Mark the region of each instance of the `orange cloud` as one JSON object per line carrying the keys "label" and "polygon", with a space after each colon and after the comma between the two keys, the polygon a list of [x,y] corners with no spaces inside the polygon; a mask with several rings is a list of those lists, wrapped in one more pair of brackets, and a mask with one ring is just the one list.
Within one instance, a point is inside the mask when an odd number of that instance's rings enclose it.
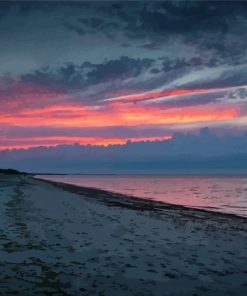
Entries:
{"label": "orange cloud", "polygon": [[[206,89],[208,88],[186,89],[171,89],[160,91],[159,90],[153,91],[149,91],[138,93],[131,94],[127,95],[121,95],[115,94],[115,96],[104,100],[104,101],[109,102],[112,104],[125,103],[134,103],[148,100],[159,99],[167,97],[177,97],[187,95],[204,94],[209,93],[213,93],[217,92],[218,93],[228,91],[233,91],[239,88],[239,86],[233,87],[235,86],[230,86],[232,87],[225,87]],[[246,85],[241,86],[246,88]]]}
{"label": "orange cloud", "polygon": [[133,142],[148,141],[158,141],[171,139],[172,135],[166,135],[168,136],[152,137],[128,138],[107,138],[85,137],[60,137],[56,136],[48,137],[42,137],[22,138],[17,140],[15,139],[6,139],[6,145],[0,144],[0,150],[5,149],[17,149],[22,148],[24,149],[32,147],[43,146],[54,146],[62,144],[68,144],[77,143],[83,145],[98,145],[107,146],[113,144],[125,144],[129,140]]}
{"label": "orange cloud", "polygon": [[48,107],[41,109],[35,109],[24,111],[14,114],[10,114],[0,113],[0,123],[5,124],[21,126],[55,126],[78,127],[120,126],[131,126],[159,124],[180,124],[187,123],[208,122],[226,120],[232,119],[238,117],[239,112],[237,107],[219,106],[209,105],[202,108],[196,107],[177,108],[168,110],[155,106],[149,106],[147,107],[139,105],[127,106],[120,106],[102,107],[102,109],[96,110],[85,107],[70,105],[62,105],[57,107],[55,106]]}
{"label": "orange cloud", "polygon": [[[197,93],[210,92],[210,90],[202,89],[184,89],[149,92],[118,97],[116,101],[109,100],[108,104],[97,106],[84,106],[80,103],[69,103],[62,94],[52,92],[48,89],[38,88],[24,84],[20,96],[25,99],[23,108],[18,108],[20,100],[10,100],[11,104],[9,103],[0,109],[0,125],[32,127],[46,126],[47,127],[76,127],[80,128],[105,127],[157,125],[177,125],[209,123],[232,120],[242,116],[240,109],[237,105],[220,103],[200,106],[188,106],[183,108],[179,107],[169,108],[155,104],[143,105],[145,104],[131,104],[142,100],[160,98],[166,96],[177,96]],[[77,142],[81,144],[97,144],[101,145],[116,144],[124,144],[128,139],[110,138],[103,134],[102,138],[52,137],[32,138],[31,143],[29,139],[12,140],[7,138],[5,147],[27,147],[41,145],[48,145],[67,144]],[[155,140],[160,138],[150,138],[148,136],[140,139],[131,139],[132,141],[145,140]],[[14,96],[16,89],[14,89],[12,95]],[[37,94],[32,93],[37,89]],[[168,135],[163,135],[164,140]],[[66,101],[68,103],[61,103]]]}
{"label": "orange cloud", "polygon": [[206,93],[210,91],[207,89],[171,89],[173,90],[157,91],[147,92],[136,94],[126,95],[113,98],[107,99],[104,101],[109,101],[115,103],[122,102],[126,103],[131,102],[135,102],[160,98],[165,97],[171,96],[190,95],[197,93],[199,94],[202,93]]}

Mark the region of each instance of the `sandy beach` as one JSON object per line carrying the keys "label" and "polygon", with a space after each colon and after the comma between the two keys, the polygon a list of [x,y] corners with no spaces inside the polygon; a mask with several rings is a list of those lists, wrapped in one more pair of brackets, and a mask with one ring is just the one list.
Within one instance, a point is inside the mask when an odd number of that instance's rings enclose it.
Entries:
{"label": "sandy beach", "polygon": [[88,189],[70,185],[53,183],[36,179],[30,176],[9,176],[1,174],[0,182],[0,295],[73,295],[97,295],[106,296],[136,295],[140,296],[181,295],[191,296],[202,295],[247,295],[247,219],[232,215],[220,214],[134,198],[94,189]]}

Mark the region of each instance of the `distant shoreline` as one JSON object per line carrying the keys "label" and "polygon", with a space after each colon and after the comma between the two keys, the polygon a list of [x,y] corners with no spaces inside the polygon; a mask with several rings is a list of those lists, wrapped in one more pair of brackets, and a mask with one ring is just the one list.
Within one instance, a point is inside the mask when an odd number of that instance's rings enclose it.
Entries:
{"label": "distant shoreline", "polygon": [[134,196],[123,194],[97,188],[80,186],[68,183],[58,182],[42,179],[35,177],[34,179],[38,180],[42,182],[47,183],[66,191],[77,194],[89,199],[101,202],[113,207],[119,207],[142,211],[148,211],[153,212],[159,214],[171,212],[171,213],[186,216],[191,216],[191,218],[208,219],[223,219],[231,219],[246,223],[247,217],[235,214],[221,212],[193,207],[186,206],[168,203]]}
{"label": "distant shoreline", "polygon": [[213,176],[222,177],[228,177],[240,176],[247,177],[247,170],[239,170],[241,169],[233,170],[229,170],[216,169],[212,170],[173,170],[157,172],[152,172],[154,173],[136,171],[128,172],[102,172],[104,173],[96,172],[92,172],[80,173],[76,172],[64,173],[54,172],[56,173],[50,172],[32,172],[28,174],[35,176],[36,175],[69,175],[74,176],[72,175],[85,176],[139,176],[165,176],[169,177],[169,176],[173,177],[180,176],[184,177],[188,176],[191,177],[196,176],[215,177]]}
{"label": "distant shoreline", "polygon": [[2,169],[0,167],[0,174],[10,174],[12,175],[19,174],[35,176],[51,175],[52,176],[56,175],[61,176],[143,176],[141,177],[150,176],[176,177],[236,177],[247,177],[247,169],[234,169],[236,170],[228,169],[230,170],[224,169],[191,169],[179,170],[173,169],[158,171],[151,172],[145,171],[137,171],[131,170],[131,172],[120,172],[122,171],[117,172],[111,171],[113,172],[89,172],[91,171],[85,172],[33,172],[31,171],[25,172],[10,168]]}

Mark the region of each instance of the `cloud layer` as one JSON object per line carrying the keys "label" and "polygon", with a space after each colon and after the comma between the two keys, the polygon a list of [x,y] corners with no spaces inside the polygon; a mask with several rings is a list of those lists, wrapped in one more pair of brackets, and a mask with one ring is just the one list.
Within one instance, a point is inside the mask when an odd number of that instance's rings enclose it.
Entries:
{"label": "cloud layer", "polygon": [[22,2],[0,3],[0,36],[1,40],[0,57],[1,68],[0,75],[0,128],[1,138],[0,149],[74,143],[107,145],[111,143],[124,143],[128,140],[150,140],[170,138],[176,132],[195,132],[205,125],[218,132],[227,130],[237,134],[246,129],[247,120],[246,107],[247,85],[246,33],[247,25],[246,16],[247,6],[245,2],[170,1],[138,2],[91,2],[56,3],[52,2]]}
{"label": "cloud layer", "polygon": [[[0,156],[1,166],[5,168],[12,167],[29,172],[44,173],[56,173],[60,172],[69,173],[155,173],[180,173],[184,171],[198,172],[207,170],[210,172],[214,171],[222,173],[246,172],[247,166],[247,134],[235,135],[226,134],[219,136],[213,133],[207,128],[203,128],[197,134],[185,133],[174,133],[173,139],[167,139],[164,141],[150,141],[128,142],[123,145],[110,145],[106,147],[94,145],[61,145],[54,147],[38,147],[26,149],[0,151]],[[130,131],[125,128],[121,128],[121,135],[123,136]],[[156,136],[158,129],[150,129],[149,132]],[[50,135],[50,131],[46,130],[42,135]],[[101,129],[95,129],[93,135],[97,134]],[[111,135],[114,137],[115,133],[114,128]],[[140,135],[134,133],[133,136]]]}

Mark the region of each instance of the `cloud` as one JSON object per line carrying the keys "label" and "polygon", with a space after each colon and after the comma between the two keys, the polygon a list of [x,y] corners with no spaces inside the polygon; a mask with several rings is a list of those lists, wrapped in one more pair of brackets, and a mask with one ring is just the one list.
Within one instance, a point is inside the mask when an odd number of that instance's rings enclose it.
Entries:
{"label": "cloud", "polygon": [[85,33],[85,29],[84,31],[83,27],[76,25],[77,24],[64,23],[64,27],[79,34],[84,35]]}
{"label": "cloud", "polygon": [[125,139],[138,138],[151,138],[165,136],[169,135],[172,131],[172,127],[153,126],[155,127],[149,126],[112,126],[92,127],[88,128],[78,127],[69,127],[27,126],[15,126],[7,125],[1,127],[1,132],[6,134],[10,138],[18,139],[19,138],[26,138],[31,140],[34,137],[62,137],[60,136],[69,137],[96,137],[101,138],[103,134],[105,138],[121,138]]}
{"label": "cloud", "polygon": [[123,56],[118,59],[105,61],[104,63],[98,64],[94,64],[86,62],[79,66],[72,64],[68,64],[54,71],[47,68],[43,70],[38,70],[33,73],[27,74],[21,76],[21,80],[27,83],[34,83],[47,86],[52,88],[59,89],[63,89],[64,87],[70,89],[80,89],[84,87],[96,84],[110,82],[118,80],[124,80],[128,78],[133,78],[139,75],[153,64],[154,60],[150,59],[138,59],[130,58],[126,56]]}
{"label": "cloud", "polygon": [[202,130],[196,133],[176,133],[171,140],[149,142],[143,141],[135,143],[129,142],[123,145],[111,145],[107,147],[100,146],[76,145],[61,145],[54,147],[40,147],[25,149],[27,150],[20,149],[9,151],[0,151],[0,159],[2,167],[10,167],[35,172],[74,172],[85,173],[87,172],[104,173],[145,172],[158,172],[187,170],[191,170],[195,169],[199,170],[212,169],[231,170],[232,173],[235,169],[246,169],[246,162],[247,134],[243,133],[236,135],[227,134],[220,136],[213,133],[207,128],[203,128]]}
{"label": "cloud", "polygon": [[242,1],[238,2],[224,1],[213,2],[205,1],[170,1],[160,2],[142,3],[115,5],[109,4],[105,10],[101,11],[101,18],[98,19],[98,23],[104,24],[105,28],[107,23],[111,24],[112,21],[108,21],[106,16],[109,15],[113,19],[118,30],[115,30],[115,37],[112,31],[105,29],[103,32],[100,27],[95,28],[95,24],[89,17],[83,25],[87,25],[87,29],[93,34],[99,32],[107,34],[113,38],[117,39],[119,35],[124,36],[138,47],[155,52],[167,52],[171,48],[176,48],[176,52],[170,53],[170,57],[179,53],[185,56],[187,55],[194,59],[194,62],[198,61],[205,66],[214,65],[215,63],[236,65],[246,60],[246,52],[247,44],[245,38],[242,38],[247,26],[246,15],[247,4]]}
{"label": "cloud", "polygon": [[[100,2],[79,2],[69,3],[43,2],[0,4],[0,36],[1,40],[0,57],[1,70],[0,77],[0,126],[12,125],[9,129],[4,126],[5,135],[14,133],[14,128],[27,137],[22,139],[23,146],[28,140],[28,132],[35,138],[34,142],[52,144],[80,140],[87,138],[89,143],[99,143],[100,133],[105,134],[105,141],[117,139],[125,140],[128,136],[133,138],[145,138],[161,137],[160,131],[154,132],[145,127],[161,125],[163,130],[172,130],[185,128],[192,131],[204,124],[214,128],[220,125],[235,127],[236,131],[246,125],[246,88],[247,82],[246,39],[242,37],[247,27],[245,3],[235,2],[182,1]],[[18,144],[13,135],[12,144]],[[49,128],[52,135],[46,135]],[[142,135],[141,126],[145,131]]]}
{"label": "cloud", "polygon": [[[166,58],[164,67],[164,59],[157,60],[145,59],[137,59],[122,57],[116,60],[105,61],[101,64],[94,64],[86,62],[79,66],[68,64],[53,70],[49,68],[38,70],[32,73],[25,74],[17,78],[2,77],[0,91],[0,99],[6,111],[27,108],[31,110],[38,107],[43,108],[47,106],[69,104],[83,107],[88,106],[100,108],[100,112],[105,112],[108,108],[111,113],[112,104],[143,104],[153,112],[152,105],[165,109],[205,105],[213,103],[217,104],[222,102],[226,104],[231,101],[237,103],[241,101],[245,103],[246,93],[246,79],[244,75],[247,66],[243,65],[237,67],[225,66],[203,68],[191,66],[183,61],[171,61]],[[159,66],[160,70],[152,72],[153,67]]]}
{"label": "cloud", "polygon": [[0,113],[16,112],[17,113],[23,109],[30,108],[28,109],[36,108],[48,105],[52,102],[54,103],[59,101],[63,101],[65,97],[65,94],[59,90],[46,86],[36,83],[28,83],[23,81],[11,79],[12,78],[1,79],[0,86],[0,98],[1,108]]}

